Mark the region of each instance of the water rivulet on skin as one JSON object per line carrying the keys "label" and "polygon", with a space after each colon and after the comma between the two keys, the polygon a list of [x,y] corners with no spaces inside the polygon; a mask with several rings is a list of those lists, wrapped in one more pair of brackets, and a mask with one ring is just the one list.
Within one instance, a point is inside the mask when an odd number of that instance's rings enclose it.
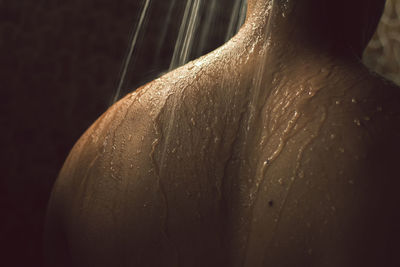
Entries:
{"label": "water rivulet on skin", "polygon": [[91,126],[76,144],[67,159],[55,184],[49,205],[47,229],[48,259],[50,266],[211,266],[399,266],[395,254],[399,235],[396,230],[399,220],[397,189],[399,175],[396,168],[397,152],[400,148],[399,135],[400,89],[371,73],[360,63],[359,57],[376,27],[384,2],[379,0],[360,1],[306,0],[249,0],[246,22],[237,35],[220,48],[145,85],[116,103]]}

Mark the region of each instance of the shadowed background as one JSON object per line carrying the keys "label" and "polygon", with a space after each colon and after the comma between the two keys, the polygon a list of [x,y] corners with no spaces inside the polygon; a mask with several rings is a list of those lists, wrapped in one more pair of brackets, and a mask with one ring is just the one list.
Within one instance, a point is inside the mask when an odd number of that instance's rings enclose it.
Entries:
{"label": "shadowed background", "polygon": [[[46,205],[52,185],[69,151],[77,139],[100,114],[104,112],[111,103],[117,88],[123,63],[130,40],[138,23],[144,0],[71,0],[65,1],[49,0],[0,0],[0,90],[3,102],[0,106],[0,138],[1,142],[0,203],[2,214],[0,221],[0,238],[1,250],[0,266],[42,266],[42,232]],[[122,95],[165,72],[169,67],[185,6],[185,1],[178,0],[174,8],[170,9],[172,0],[164,0],[151,3],[144,24],[144,29],[139,36],[135,52],[128,70],[127,78],[122,91]],[[386,10],[379,28],[364,57],[366,64],[373,69],[400,84],[400,0],[388,0]],[[231,0],[209,0],[204,3],[214,2],[216,15],[208,34],[207,42],[201,50],[195,46],[189,58],[194,58],[221,45],[225,40],[233,4]],[[171,19],[166,23],[165,16],[171,10]],[[165,29],[167,34],[160,44],[160,39]],[[208,14],[202,13],[200,21]]]}

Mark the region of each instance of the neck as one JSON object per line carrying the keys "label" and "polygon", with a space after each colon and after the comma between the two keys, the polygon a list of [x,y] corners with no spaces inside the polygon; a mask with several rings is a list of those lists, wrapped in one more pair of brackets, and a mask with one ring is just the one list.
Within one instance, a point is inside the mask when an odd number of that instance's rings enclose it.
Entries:
{"label": "neck", "polygon": [[246,21],[247,27],[252,29],[253,34],[276,43],[298,49],[303,49],[316,50],[320,53],[324,51],[337,54],[352,54],[360,57],[378,22],[383,8],[384,0],[352,0],[350,5],[346,0],[248,0],[248,9]]}

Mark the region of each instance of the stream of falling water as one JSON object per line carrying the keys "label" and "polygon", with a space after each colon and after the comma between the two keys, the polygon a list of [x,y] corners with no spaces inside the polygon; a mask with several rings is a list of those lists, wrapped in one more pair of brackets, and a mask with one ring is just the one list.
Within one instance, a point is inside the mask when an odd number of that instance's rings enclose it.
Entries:
{"label": "stream of falling water", "polygon": [[[152,56],[157,59],[164,55],[160,54],[172,30],[180,31],[176,40],[172,59],[168,65],[171,70],[188,62],[193,55],[197,57],[209,51],[205,50],[206,44],[214,42],[210,38],[210,33],[213,29],[213,25],[217,23],[216,19],[218,16],[218,7],[224,3],[228,3],[232,7],[229,19],[229,23],[227,23],[224,37],[225,43],[239,30],[245,19],[247,4],[247,0],[233,0],[229,1],[211,0],[165,0],[167,8],[164,17],[164,23],[160,27],[160,31],[155,39],[156,45],[155,51]],[[398,61],[388,62],[390,59],[399,58],[392,46],[396,45],[399,38],[396,34],[398,30],[393,30],[394,34],[389,36],[386,28],[391,27],[394,29],[398,29],[397,23],[388,23],[395,20],[390,20],[389,14],[396,13],[398,18],[400,11],[400,4],[396,4],[396,0],[388,0],[385,14],[383,16],[378,33],[371,43],[364,56],[364,60],[369,67],[399,83],[400,83],[400,75],[398,75]],[[148,19],[153,24],[158,18],[149,17],[149,7],[154,4],[152,0],[141,0],[141,4],[142,8],[140,13],[129,44],[127,48],[127,52],[122,64],[120,77],[114,94],[112,103],[116,102],[128,89],[135,89],[133,88],[124,88],[129,86],[127,82],[130,76],[128,69],[133,63],[132,60],[138,52],[138,48],[141,44],[139,37],[145,32]],[[175,20],[176,10],[183,6],[185,7],[179,29],[171,29],[171,22]],[[379,55],[376,51],[384,50]],[[390,70],[385,73],[386,68]]]}
{"label": "stream of falling water", "polygon": [[[187,0],[174,49],[171,61],[169,65],[169,71],[185,64],[189,61],[194,48],[197,48],[197,53],[202,55],[209,38],[209,33],[216,15],[218,0],[204,1],[206,0]],[[161,143],[159,148],[161,152],[158,173],[158,184],[165,206],[165,211],[163,224],[165,237],[174,249],[179,260],[179,253],[173,241],[169,239],[168,221],[169,215],[168,200],[162,184],[167,153],[167,149],[171,142],[171,132],[176,120],[176,111],[179,99],[178,97],[173,97],[173,105],[170,116],[165,124],[164,142]],[[124,63],[121,78],[114,99],[115,103],[120,96],[122,88],[137,44],[139,34],[143,29],[143,22],[147,15],[150,3],[150,0],[146,0],[134,35],[132,39],[128,53]],[[226,42],[230,38],[237,32],[244,21],[247,4],[247,0],[234,0],[233,7],[226,33],[224,36]],[[175,0],[171,0],[170,5],[166,14],[166,21],[162,28],[161,35],[155,53],[159,57],[168,32],[168,24],[173,17],[172,13],[178,2]],[[158,138],[153,144],[158,144]]]}
{"label": "stream of falling water", "polygon": [[[217,1],[212,1],[206,4],[201,0],[187,0],[185,11],[180,28],[169,70],[172,70],[188,62],[194,45],[194,40],[196,36],[198,29],[197,29],[200,22],[200,17],[203,10],[207,14],[202,22],[202,29],[200,34],[198,50],[199,55],[203,50],[208,38],[208,33],[210,30],[212,22],[216,14],[216,7]],[[230,18],[229,25],[226,32],[225,42],[229,40],[240,28],[244,21],[246,13],[247,1],[245,0],[234,0],[233,7]]]}
{"label": "stream of falling water", "polygon": [[198,25],[200,6],[200,0],[188,0],[186,6],[184,15],[179,32],[178,38],[176,43],[174,52],[170,66],[170,70],[174,69],[179,66],[187,62],[189,57],[189,53],[192,47],[195,34],[196,26]]}
{"label": "stream of falling water", "polygon": [[247,1],[243,0],[235,0],[234,5],[234,7],[231,16],[228,29],[226,34],[225,41],[227,41],[239,30],[245,19],[247,7]]}
{"label": "stream of falling water", "polygon": [[119,98],[121,94],[121,90],[126,78],[128,68],[131,62],[132,57],[135,50],[135,49],[139,35],[140,32],[142,31],[145,19],[148,13],[148,9],[150,4],[150,0],[145,0],[142,12],[141,13],[138,24],[134,32],[134,34],[131,41],[128,52],[123,65],[120,79],[116,92],[114,96],[113,103],[115,103]]}
{"label": "stream of falling water", "polygon": [[202,23],[202,27],[201,31],[200,36],[199,46],[197,50],[197,54],[202,54],[208,38],[207,38],[211,29],[211,26],[215,18],[216,10],[216,6],[217,2],[216,1],[212,1],[207,8],[207,11],[206,16],[203,22]]}
{"label": "stream of falling water", "polygon": [[[194,55],[199,56],[205,54],[207,44],[214,42],[210,38],[210,33],[213,29],[213,24],[218,23],[216,19],[218,15],[218,5],[222,4],[217,0],[206,1],[204,0],[187,0],[185,1],[169,0],[164,23],[161,28],[160,33],[156,39],[156,48],[153,56],[158,60],[161,55],[161,51],[168,37],[171,33],[170,25],[174,18],[174,12],[180,5],[185,6],[183,14],[168,71],[170,71],[187,63]],[[121,73],[112,103],[116,102],[127,88],[127,81],[129,78],[128,68],[133,64],[132,60],[138,52],[138,47],[142,44],[138,40],[141,35],[145,32],[147,21],[151,22],[153,18],[149,14],[149,7],[154,3],[150,0],[142,0],[142,9],[139,16],[139,19],[134,29],[121,69]],[[229,23],[226,27],[224,38],[225,42],[235,35],[244,22],[247,8],[247,0],[234,0],[230,2],[232,9],[229,18]],[[158,17],[153,19],[157,21]]]}

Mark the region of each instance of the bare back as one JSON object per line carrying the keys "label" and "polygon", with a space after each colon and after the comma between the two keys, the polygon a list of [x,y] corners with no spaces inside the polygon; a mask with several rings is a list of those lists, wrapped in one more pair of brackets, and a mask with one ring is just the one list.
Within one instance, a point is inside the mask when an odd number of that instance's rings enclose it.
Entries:
{"label": "bare back", "polygon": [[396,189],[397,184],[396,154],[399,149],[399,92],[397,87],[384,82],[353,61],[333,60],[314,61],[315,57],[305,57],[283,66],[277,58],[268,59],[268,64],[260,68],[257,48],[249,52],[246,38],[239,34],[235,39],[219,49],[142,87],[113,106],[82,136],[71,152],[55,185],[49,207],[48,242],[53,262],[70,260],[73,266],[376,266],[386,260],[382,266],[389,266],[397,235],[393,236],[398,219]]}

